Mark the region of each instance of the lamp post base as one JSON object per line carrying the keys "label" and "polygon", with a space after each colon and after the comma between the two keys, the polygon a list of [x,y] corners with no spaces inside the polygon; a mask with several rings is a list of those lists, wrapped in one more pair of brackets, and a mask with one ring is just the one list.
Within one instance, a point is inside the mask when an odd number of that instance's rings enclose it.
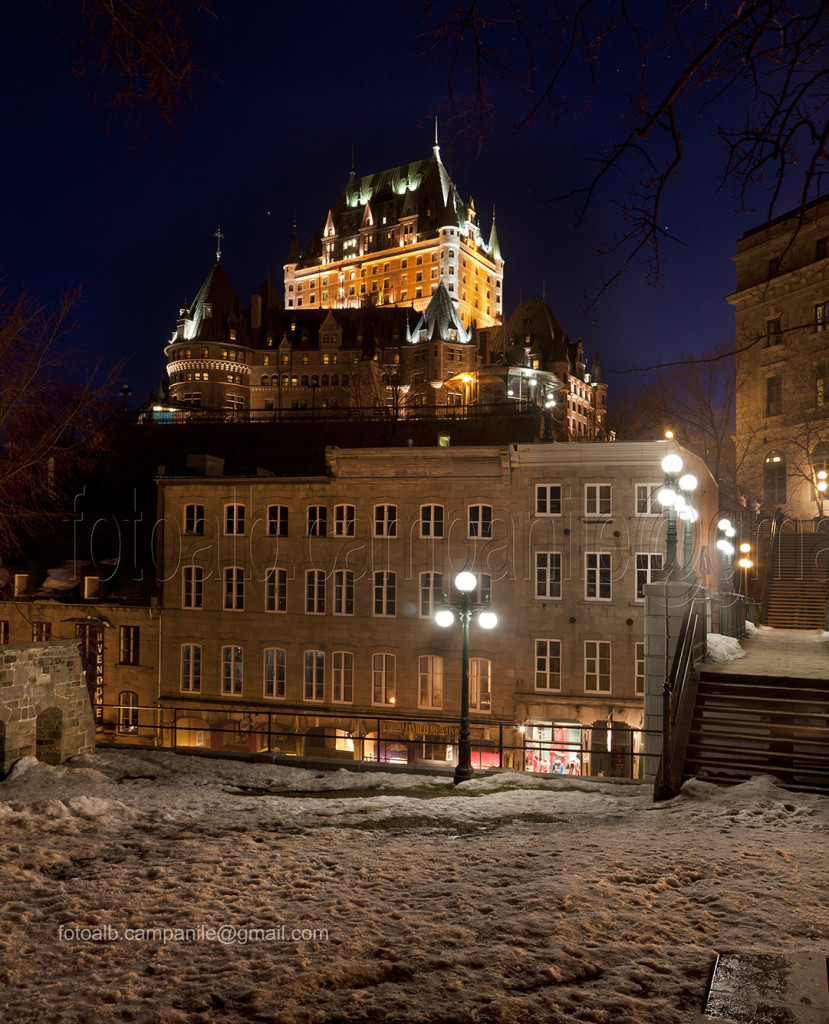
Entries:
{"label": "lamp post base", "polygon": [[467,767],[459,765],[455,768],[453,783],[455,786],[474,777],[474,771],[472,767]]}

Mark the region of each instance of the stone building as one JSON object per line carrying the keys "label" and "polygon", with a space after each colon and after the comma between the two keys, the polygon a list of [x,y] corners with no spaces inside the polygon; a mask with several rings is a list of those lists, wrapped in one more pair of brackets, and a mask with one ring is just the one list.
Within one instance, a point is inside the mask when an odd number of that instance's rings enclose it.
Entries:
{"label": "stone building", "polygon": [[829,253],[829,197],[811,202],[803,211],[793,211],[748,231],[738,243],[736,255],[736,290],[729,298],[735,309],[737,333],[737,414],[736,435],[739,487],[753,500],[782,509],[790,518],[803,519],[824,511],[825,490],[821,489],[829,472]]}
{"label": "stone building", "polygon": [[[478,576],[477,598],[490,601],[500,623],[491,633],[472,626],[470,674],[475,763],[503,763],[572,772],[609,772],[611,750],[636,772],[644,684],[643,587],[663,565],[665,518],[657,501],[666,442],[608,444],[519,444],[476,448],[328,449],[326,473],[316,477],[224,476],[218,464],[207,474],[158,478],[164,530],[159,560],[164,576],[159,695],[166,740],[182,745],[388,760],[408,763],[452,761],[459,710],[460,635],[435,625],[434,616],[458,571],[466,569]],[[709,529],[716,525],[717,487],[698,458],[681,453],[701,483],[693,544],[701,566],[708,566]]]}

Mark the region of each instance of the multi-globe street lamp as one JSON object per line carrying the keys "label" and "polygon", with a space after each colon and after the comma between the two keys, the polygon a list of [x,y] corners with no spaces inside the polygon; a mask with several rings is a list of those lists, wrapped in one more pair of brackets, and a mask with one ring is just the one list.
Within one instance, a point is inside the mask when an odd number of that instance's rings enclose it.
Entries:
{"label": "multi-globe street lamp", "polygon": [[491,610],[488,601],[482,602],[473,601],[472,595],[478,586],[477,576],[467,571],[462,571],[455,578],[455,586],[460,594],[460,600],[452,602],[445,593],[442,607],[435,615],[436,622],[446,629],[459,620],[462,628],[462,663],[460,731],[458,749],[458,761],[454,775],[455,785],[473,777],[474,771],[471,762],[471,736],[469,710],[469,628],[471,620],[476,613],[478,624],[485,629],[492,629],[497,623],[497,616]]}
{"label": "multi-globe street lamp", "polygon": [[682,458],[677,453],[670,453],[664,457],[661,464],[665,477],[664,484],[658,495],[659,502],[667,509],[668,519],[666,554],[666,565],[662,575],[664,579],[676,579],[678,575],[677,568],[677,518],[684,522],[683,553],[683,574],[687,573],[692,559],[693,549],[691,530],[691,524],[700,518],[692,503],[693,493],[699,484],[697,479],[692,473],[683,473],[684,465]]}

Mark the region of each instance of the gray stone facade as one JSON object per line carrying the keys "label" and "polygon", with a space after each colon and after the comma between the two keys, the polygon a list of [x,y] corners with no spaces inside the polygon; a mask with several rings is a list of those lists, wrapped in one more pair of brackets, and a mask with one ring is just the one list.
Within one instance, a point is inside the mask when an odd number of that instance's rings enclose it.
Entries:
{"label": "gray stone facade", "polygon": [[95,728],[86,680],[76,641],[5,646],[0,649],[0,772],[7,773],[15,762],[24,756],[35,756],[46,763],[58,764],[75,755],[95,750]]}

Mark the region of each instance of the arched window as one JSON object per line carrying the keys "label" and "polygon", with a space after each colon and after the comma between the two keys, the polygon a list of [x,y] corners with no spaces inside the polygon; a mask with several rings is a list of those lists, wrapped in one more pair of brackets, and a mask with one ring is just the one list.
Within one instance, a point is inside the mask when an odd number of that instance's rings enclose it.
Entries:
{"label": "arched window", "polygon": [[765,457],[763,468],[763,494],[765,503],[771,505],[780,505],[786,503],[786,461],[785,454],[779,450],[772,450]]}
{"label": "arched window", "polygon": [[273,375],[271,379],[271,386],[276,387],[277,387],[279,383],[279,379],[278,375]]}
{"label": "arched window", "polygon": [[329,383],[329,379],[328,375],[322,375],[321,380],[320,382],[322,387],[327,387]]}
{"label": "arched window", "polygon": [[299,385],[299,379],[297,375],[292,375],[290,381],[292,387],[298,387]]}
{"label": "arched window", "polygon": [[261,380],[260,382],[261,386],[267,386],[269,383],[269,379],[268,375],[262,375]]}
{"label": "arched window", "polygon": [[301,386],[304,387],[308,387],[309,383],[309,380],[308,375],[302,375],[301,380]]}
{"label": "arched window", "polygon": [[333,374],[331,378],[331,382],[332,386],[339,386],[339,377],[337,374]]}

